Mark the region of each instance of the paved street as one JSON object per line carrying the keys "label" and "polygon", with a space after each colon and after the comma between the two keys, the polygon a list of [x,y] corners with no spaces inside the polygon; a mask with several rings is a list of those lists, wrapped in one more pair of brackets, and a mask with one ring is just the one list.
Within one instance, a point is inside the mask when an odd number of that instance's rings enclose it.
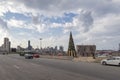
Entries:
{"label": "paved street", "polygon": [[13,55],[14,54],[10,55],[0,55],[0,80],[120,80],[120,67],[116,66],[104,66],[97,63],[93,63],[75,62],[66,60],[48,59],[43,58],[35,59],[25,59],[25,58],[18,55]]}

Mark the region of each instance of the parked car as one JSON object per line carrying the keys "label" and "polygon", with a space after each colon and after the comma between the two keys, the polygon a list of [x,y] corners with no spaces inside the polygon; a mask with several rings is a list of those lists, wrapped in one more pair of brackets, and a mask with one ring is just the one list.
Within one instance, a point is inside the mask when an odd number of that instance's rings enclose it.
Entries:
{"label": "parked car", "polygon": [[119,65],[120,67],[120,57],[119,56],[115,56],[107,59],[103,59],[101,62],[102,65]]}
{"label": "parked car", "polygon": [[25,59],[33,59],[33,56],[32,52],[29,52],[25,54]]}
{"label": "parked car", "polygon": [[39,58],[41,56],[37,53],[33,53],[33,57],[35,58]]}

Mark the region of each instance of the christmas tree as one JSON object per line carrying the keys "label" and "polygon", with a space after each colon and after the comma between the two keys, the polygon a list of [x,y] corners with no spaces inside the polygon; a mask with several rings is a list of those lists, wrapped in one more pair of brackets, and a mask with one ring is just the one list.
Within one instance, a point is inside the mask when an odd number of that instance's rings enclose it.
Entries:
{"label": "christmas tree", "polygon": [[68,56],[78,57],[77,56],[75,48],[73,39],[72,34],[72,32],[70,32],[70,35],[68,48],[68,53],[67,51]]}

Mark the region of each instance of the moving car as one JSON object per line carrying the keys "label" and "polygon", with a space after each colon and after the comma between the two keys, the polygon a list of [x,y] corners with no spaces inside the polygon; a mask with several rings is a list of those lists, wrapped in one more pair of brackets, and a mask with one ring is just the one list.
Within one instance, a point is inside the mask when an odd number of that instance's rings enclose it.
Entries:
{"label": "moving car", "polygon": [[29,52],[25,54],[25,59],[33,59],[33,56],[32,52]]}
{"label": "moving car", "polygon": [[41,56],[37,53],[33,53],[33,57],[35,58],[39,58]]}
{"label": "moving car", "polygon": [[119,65],[120,67],[120,57],[119,56],[115,56],[107,59],[103,59],[101,62],[102,65]]}

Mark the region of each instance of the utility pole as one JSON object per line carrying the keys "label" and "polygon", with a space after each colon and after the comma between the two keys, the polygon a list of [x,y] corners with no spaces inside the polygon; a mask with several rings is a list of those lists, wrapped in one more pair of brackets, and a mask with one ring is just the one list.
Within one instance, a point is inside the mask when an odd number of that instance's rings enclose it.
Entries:
{"label": "utility pole", "polygon": [[40,48],[42,48],[42,38],[38,39],[40,40]]}

